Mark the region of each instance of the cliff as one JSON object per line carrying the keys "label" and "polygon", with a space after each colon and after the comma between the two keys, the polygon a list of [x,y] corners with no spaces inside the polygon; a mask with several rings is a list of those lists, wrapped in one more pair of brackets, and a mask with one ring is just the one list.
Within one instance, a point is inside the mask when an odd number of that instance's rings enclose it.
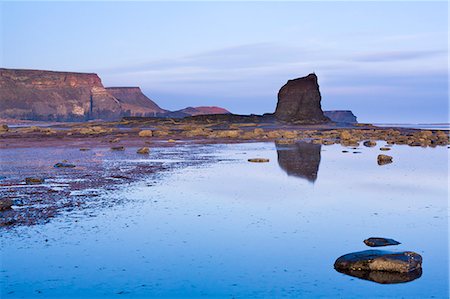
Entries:
{"label": "cliff", "polygon": [[142,93],[141,89],[138,87],[107,87],[106,90],[113,96],[118,100],[121,106],[123,116],[155,116],[162,113],[166,113],[168,111],[161,108],[154,102]]}
{"label": "cliff", "polygon": [[324,114],[321,107],[321,96],[316,74],[309,74],[308,76],[288,81],[280,90],[278,94],[278,100],[276,109],[274,114],[277,120],[286,122],[301,123],[322,123],[330,121]]}
{"label": "cliff", "polygon": [[357,117],[349,110],[334,110],[330,111],[324,111],[324,115],[334,122],[347,123],[357,123]]}
{"label": "cliff", "polygon": [[52,71],[7,69],[1,68],[0,73],[0,118],[9,118],[52,121],[81,121],[91,119],[118,119],[122,113],[119,101],[109,94],[103,86],[99,77],[93,73],[56,72]]}

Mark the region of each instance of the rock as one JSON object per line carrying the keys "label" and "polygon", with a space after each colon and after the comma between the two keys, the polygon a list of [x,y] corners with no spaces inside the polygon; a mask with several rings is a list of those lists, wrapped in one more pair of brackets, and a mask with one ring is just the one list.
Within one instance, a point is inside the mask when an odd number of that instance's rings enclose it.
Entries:
{"label": "rock", "polygon": [[268,162],[271,160],[264,158],[250,158],[252,159],[248,159],[248,162],[263,163]]}
{"label": "rock", "polygon": [[177,141],[173,139],[169,139],[169,140],[166,141],[170,143],[174,143]]}
{"label": "rock", "polygon": [[45,180],[42,178],[32,177],[29,177],[25,178],[25,181],[27,185],[31,185],[40,184],[44,183]]}
{"label": "rock", "polygon": [[364,141],[363,144],[364,146],[369,147],[373,147],[377,145],[378,144],[374,141],[370,140],[366,141]]}
{"label": "rock", "polygon": [[383,165],[388,164],[393,162],[393,157],[391,156],[385,155],[379,154],[381,155],[378,155],[377,159],[378,165]]}
{"label": "rock", "polygon": [[125,149],[125,147],[123,146],[119,146],[115,147],[111,147],[111,150],[116,151],[124,151]]}
{"label": "rock", "polygon": [[141,147],[143,148],[139,148],[137,151],[138,154],[149,154],[150,151],[148,147]]}
{"label": "rock", "polygon": [[166,112],[164,116],[176,118],[181,118],[191,116],[207,115],[224,114],[229,114],[231,113],[227,110],[223,108],[215,106],[201,106],[197,107],[189,107],[179,110],[170,112]]}
{"label": "rock", "polygon": [[91,149],[87,148],[81,148],[78,150],[83,151],[88,151]]}
{"label": "rock", "polygon": [[387,238],[373,237],[372,237],[365,240],[364,241],[365,244],[370,247],[377,247],[388,246],[397,245],[401,244],[401,243],[395,240]]}
{"label": "rock", "polygon": [[383,151],[388,151],[392,149],[388,147],[387,147],[381,147],[380,150]]}
{"label": "rock", "polygon": [[357,119],[355,115],[349,110],[335,110],[331,111],[324,111],[324,115],[330,119],[331,121],[341,123],[357,123]]}
{"label": "rock", "polygon": [[336,260],[334,265],[335,269],[340,270],[374,271],[396,272],[401,273],[407,273],[421,268],[422,264],[422,257],[417,253],[408,251],[402,252],[395,252],[376,250],[367,250],[365,251],[355,252],[341,256]]}
{"label": "rock", "polygon": [[278,103],[274,114],[276,119],[280,121],[304,123],[322,123],[330,121],[324,114],[321,107],[321,95],[319,90],[319,86],[317,82],[317,76],[314,74],[309,74],[308,76],[288,81],[280,90],[278,94]]}
{"label": "rock", "polygon": [[9,130],[9,129],[8,125],[4,124],[0,125],[0,133],[8,132]]}
{"label": "rock", "polygon": [[338,272],[355,277],[360,279],[367,280],[382,284],[392,284],[409,282],[421,277],[422,273],[422,267],[413,271],[405,273],[396,272],[376,271],[351,270],[336,269]]}
{"label": "rock", "polygon": [[340,139],[343,140],[348,140],[352,139],[352,136],[350,132],[346,130],[344,130],[340,132]]}
{"label": "rock", "polygon": [[8,198],[4,199],[0,199],[0,211],[10,210],[12,208],[13,202],[11,199],[7,199]]}
{"label": "rock", "polygon": [[75,168],[76,166],[76,165],[68,163],[63,162],[59,162],[60,163],[56,163],[54,166],[54,168]]}
{"label": "rock", "polygon": [[92,127],[87,127],[73,130],[74,133],[78,133],[84,135],[98,135],[102,134],[111,133],[113,130],[109,128],[109,129],[99,126],[94,126]]}
{"label": "rock", "polygon": [[0,101],[2,105],[0,112],[0,118],[7,118],[52,121],[84,121],[90,119],[119,119],[121,115],[121,105],[103,86],[100,79],[96,74],[90,73],[56,72],[52,71],[9,69],[0,68]]}
{"label": "rock", "polygon": [[139,87],[107,87],[106,90],[113,96],[118,100],[121,106],[123,116],[154,117],[162,115],[168,111],[161,108],[154,102],[151,99],[144,95]]}
{"label": "rock", "polygon": [[141,131],[137,134],[141,137],[151,137],[153,136],[153,132],[150,130],[143,130]]}

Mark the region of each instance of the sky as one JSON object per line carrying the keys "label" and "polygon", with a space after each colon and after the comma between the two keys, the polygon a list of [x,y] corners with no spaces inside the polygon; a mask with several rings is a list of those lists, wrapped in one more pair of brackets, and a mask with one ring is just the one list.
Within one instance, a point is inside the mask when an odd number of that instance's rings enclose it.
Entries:
{"label": "sky", "polygon": [[259,114],[275,111],[278,90],[289,80],[315,72],[318,76],[324,110],[352,110],[360,122],[383,123],[437,123],[448,122],[448,3],[444,2],[366,2],[309,2],[301,1],[279,2],[262,1],[242,2],[144,2],[16,2],[0,2],[0,67],[65,71],[94,72],[101,76],[104,86],[140,86],[144,93],[165,109],[175,110],[190,106],[220,106],[239,114]]}

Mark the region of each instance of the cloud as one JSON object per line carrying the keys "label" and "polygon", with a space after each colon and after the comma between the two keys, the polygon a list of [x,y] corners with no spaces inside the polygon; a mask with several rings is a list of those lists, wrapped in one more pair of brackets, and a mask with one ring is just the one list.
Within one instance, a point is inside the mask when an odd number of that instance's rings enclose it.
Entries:
{"label": "cloud", "polygon": [[406,60],[412,60],[435,57],[442,55],[447,55],[447,50],[418,50],[416,51],[389,51],[379,52],[367,53],[356,55],[353,59],[354,61],[363,62],[390,62]]}

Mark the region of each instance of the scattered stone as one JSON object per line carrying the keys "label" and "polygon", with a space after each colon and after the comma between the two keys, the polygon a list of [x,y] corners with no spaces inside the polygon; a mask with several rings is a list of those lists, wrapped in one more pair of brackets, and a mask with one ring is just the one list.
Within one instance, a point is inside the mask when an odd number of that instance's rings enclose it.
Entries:
{"label": "scattered stone", "polygon": [[364,141],[363,144],[364,146],[369,147],[374,147],[378,144],[374,141],[370,140],[366,141]]}
{"label": "scattered stone", "polygon": [[119,138],[115,138],[109,141],[111,143],[116,143],[120,141],[122,139]]}
{"label": "scattered stone", "polygon": [[153,136],[153,132],[150,130],[143,130],[138,133],[139,137],[151,137]]}
{"label": "scattered stone", "polygon": [[54,166],[54,168],[75,168],[76,166],[76,165],[68,163],[63,162],[59,162],[60,163],[56,163]]}
{"label": "scattered stone", "polygon": [[173,139],[170,139],[166,142],[173,143],[177,141]]}
{"label": "scattered stone", "polygon": [[25,181],[27,185],[31,185],[40,184],[44,183],[45,180],[42,178],[32,177],[29,177],[25,178]]}
{"label": "scattered stone", "polygon": [[342,150],[342,153],[348,153],[350,151],[346,150]]}
{"label": "scattered stone", "polygon": [[422,264],[422,258],[419,254],[410,251],[400,252],[395,252],[376,250],[366,250],[347,254],[340,257],[336,260],[334,265],[335,269],[340,270],[374,271],[381,271],[392,272],[407,273],[421,268]]}
{"label": "scattered stone", "polygon": [[378,155],[377,159],[378,165],[384,165],[389,164],[393,162],[393,157],[391,156],[381,154],[379,155]]}
{"label": "scattered stone", "polygon": [[268,162],[271,160],[264,158],[252,158],[247,160],[249,161],[247,162],[262,163]]}
{"label": "scattered stone", "polygon": [[372,237],[365,240],[364,241],[365,244],[370,247],[377,247],[388,246],[397,245],[401,244],[401,243],[395,240],[387,238],[373,237]]}
{"label": "scattered stone", "polygon": [[8,198],[4,199],[0,199],[0,211],[10,210],[12,208],[13,202],[11,199],[7,199]]}
{"label": "scattered stone", "polygon": [[87,148],[81,148],[78,150],[83,151],[88,151],[91,149]]}
{"label": "scattered stone", "polygon": [[8,132],[9,130],[9,129],[8,125],[4,124],[0,125],[0,133]]}
{"label": "scattered stone", "polygon": [[143,148],[139,148],[137,151],[138,154],[149,154],[150,151],[148,147],[141,147]]}
{"label": "scattered stone", "polygon": [[119,146],[115,147],[111,147],[111,150],[116,151],[124,151],[125,149],[125,147],[123,146]]}

